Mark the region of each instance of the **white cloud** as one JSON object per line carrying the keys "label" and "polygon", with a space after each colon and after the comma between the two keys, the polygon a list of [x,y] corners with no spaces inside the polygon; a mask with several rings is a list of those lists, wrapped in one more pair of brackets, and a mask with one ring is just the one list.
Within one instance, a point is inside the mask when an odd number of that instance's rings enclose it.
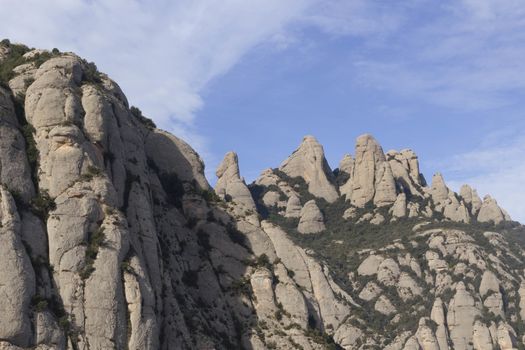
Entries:
{"label": "white cloud", "polygon": [[312,4],[312,0],[220,0],[141,1],[137,0],[0,0],[0,36],[38,47],[74,51],[90,60],[95,61],[101,70],[109,73],[123,88],[131,103],[138,106],[162,127],[171,131],[176,130],[190,137],[190,142],[197,141],[197,148],[203,153],[205,141],[191,130],[196,112],[204,105],[200,93],[210,81],[225,73],[233,66],[252,48],[284,31],[285,27],[299,17],[307,7]]}
{"label": "white cloud", "polygon": [[[523,91],[525,85],[525,2],[510,0],[465,0],[460,2],[433,3],[434,13],[418,23],[416,18],[411,18],[410,24],[399,28],[397,34],[371,54],[377,57],[368,55],[362,60],[354,61],[356,73],[360,76],[361,82],[396,95],[404,96],[461,111],[487,110],[523,101],[523,94],[509,93],[509,91]],[[421,14],[424,6],[431,6],[428,2],[422,0],[420,10]],[[418,16],[416,11],[412,16]]]}

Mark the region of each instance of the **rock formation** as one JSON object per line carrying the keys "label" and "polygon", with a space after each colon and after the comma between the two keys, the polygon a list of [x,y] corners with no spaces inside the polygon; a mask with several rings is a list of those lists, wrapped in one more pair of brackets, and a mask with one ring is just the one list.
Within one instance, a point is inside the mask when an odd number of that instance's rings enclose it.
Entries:
{"label": "rock formation", "polygon": [[357,139],[353,172],[349,181],[351,181],[351,186],[345,185],[345,192],[340,192],[354,205],[358,207],[362,207],[368,202],[373,201],[376,205],[381,206],[394,203],[397,195],[394,180],[390,166],[386,160],[385,156],[381,147],[371,135],[363,135]]}
{"label": "rock formation", "polygon": [[255,204],[249,190],[244,181],[240,176],[237,153],[232,152],[228,152],[219,166],[216,173],[218,179],[215,187],[215,191],[220,198],[227,198],[242,204],[248,208],[248,209],[255,210]]}
{"label": "rock formation", "polygon": [[307,234],[310,233],[318,233],[324,230],[325,228],[323,215],[316,204],[315,200],[309,200],[304,206],[301,211],[299,224],[297,230],[301,233]]}
{"label": "rock formation", "polygon": [[442,176],[436,174],[429,189],[423,179],[415,153],[409,150],[384,152],[369,134],[358,138],[355,159],[345,155],[334,177],[315,138],[306,136],[299,148],[277,169],[266,169],[254,183],[247,185],[240,174],[237,155],[230,151],[215,172],[218,178],[214,191],[204,175],[204,162],[186,142],[158,128],[129,102],[117,84],[75,54],[33,50],[4,41],[0,42],[0,248],[0,350],[139,349],[324,349],[328,348],[359,349],[516,349],[524,347],[525,292],[523,226],[512,221],[490,196],[481,201],[475,190],[463,185],[458,195],[447,187]]}
{"label": "rock formation", "polygon": [[305,136],[299,148],[293,152],[291,156],[282,163],[279,169],[291,177],[302,177],[308,185],[309,192],[318,197],[323,198],[329,202],[334,202],[338,197],[337,190],[333,184],[332,173],[325,158],[323,148],[313,136]]}

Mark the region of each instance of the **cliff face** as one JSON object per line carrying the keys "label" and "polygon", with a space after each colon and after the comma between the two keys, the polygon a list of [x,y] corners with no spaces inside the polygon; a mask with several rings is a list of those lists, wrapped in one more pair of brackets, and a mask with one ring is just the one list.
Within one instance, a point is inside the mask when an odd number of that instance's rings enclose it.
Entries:
{"label": "cliff face", "polygon": [[116,83],[74,54],[33,50],[3,42],[0,47],[0,283],[0,349],[336,349],[511,349],[523,347],[525,304],[524,252],[521,247],[523,229],[489,196],[482,201],[468,185],[458,194],[448,189],[442,177],[436,174],[429,188],[419,173],[418,159],[411,150],[385,153],[369,134],[358,138],[355,159],[347,154],[335,173],[328,167],[322,146],[310,135],[279,169],[267,170],[252,184],[247,185],[241,177],[236,153],[228,153],[217,171],[217,190],[211,189],[204,175],[204,163],[187,143],[159,129],[136,108],[132,108]]}

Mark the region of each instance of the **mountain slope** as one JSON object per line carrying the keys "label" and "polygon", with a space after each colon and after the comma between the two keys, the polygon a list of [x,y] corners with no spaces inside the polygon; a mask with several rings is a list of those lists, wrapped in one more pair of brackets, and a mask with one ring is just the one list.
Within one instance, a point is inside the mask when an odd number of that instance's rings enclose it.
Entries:
{"label": "mountain slope", "polygon": [[491,197],[482,200],[467,186],[458,195],[447,188],[440,174],[435,176],[429,188],[420,172],[417,158],[411,150],[384,152],[370,134],[358,138],[355,159],[347,155],[334,173],[327,165],[322,146],[310,135],[280,168],[266,170],[253,184],[247,185],[241,176],[236,153],[228,153],[218,169],[216,190],[211,189],[204,175],[204,163],[187,143],[159,129],[136,108],[131,106],[117,84],[75,54],[34,50],[4,41],[0,45],[0,267],[0,349],[339,349],[498,349],[523,348],[524,324],[523,227],[513,222]]}

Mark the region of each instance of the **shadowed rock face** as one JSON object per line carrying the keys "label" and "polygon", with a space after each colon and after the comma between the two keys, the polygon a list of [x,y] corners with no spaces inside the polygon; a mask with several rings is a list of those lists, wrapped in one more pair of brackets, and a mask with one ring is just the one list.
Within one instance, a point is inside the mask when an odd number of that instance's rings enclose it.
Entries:
{"label": "shadowed rock face", "polygon": [[[369,134],[358,138],[355,159],[345,155],[336,178],[329,168],[321,145],[312,137],[305,137],[300,147],[276,170],[266,170],[254,184],[246,185],[240,173],[237,154],[229,152],[217,170],[215,192],[204,177],[204,165],[198,154],[184,141],[157,128],[136,109],[129,108],[128,101],[116,83],[74,54],[54,54],[44,51],[15,50],[4,43],[0,45],[0,63],[15,59],[20,63],[0,89],[0,349],[309,349],[333,348],[336,344],[345,349],[515,349],[523,345],[525,305],[524,251],[519,243],[522,230],[490,196],[483,200],[467,185],[458,194],[448,189],[442,176],[436,175],[430,188],[421,179],[417,157],[410,150],[384,152]],[[12,56],[25,51],[25,58]]]}

